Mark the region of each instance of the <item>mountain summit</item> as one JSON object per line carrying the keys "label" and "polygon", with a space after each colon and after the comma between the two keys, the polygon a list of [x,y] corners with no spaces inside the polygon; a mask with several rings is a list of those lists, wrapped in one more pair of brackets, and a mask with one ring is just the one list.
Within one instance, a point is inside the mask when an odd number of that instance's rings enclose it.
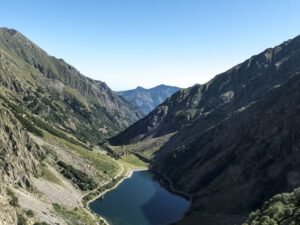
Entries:
{"label": "mountain summit", "polygon": [[131,90],[117,92],[118,95],[122,96],[126,99],[131,102],[139,108],[146,114],[147,114],[160,104],[166,99],[177,91],[181,90],[180,89],[180,88],[173,86],[162,85],[158,85],[158,86],[148,89],[142,88],[144,87],[139,86],[135,89]]}

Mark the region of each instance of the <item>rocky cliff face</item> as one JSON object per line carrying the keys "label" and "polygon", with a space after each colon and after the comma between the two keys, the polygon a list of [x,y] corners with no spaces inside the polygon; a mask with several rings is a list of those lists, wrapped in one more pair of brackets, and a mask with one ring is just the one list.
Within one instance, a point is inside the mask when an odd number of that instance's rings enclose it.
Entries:
{"label": "rocky cliff face", "polygon": [[38,155],[39,147],[33,143],[25,129],[21,125],[12,112],[8,108],[4,102],[0,100],[0,118],[1,116],[0,125],[0,194],[0,225],[8,225],[17,224],[17,216],[15,208],[10,204],[11,198],[7,194],[7,188],[12,186],[24,188],[29,190],[33,188],[30,179],[30,174],[37,173]]}
{"label": "rocky cliff face", "polygon": [[1,175],[0,180],[1,184],[12,185],[17,185],[26,188],[26,187],[30,188],[31,185],[28,178],[30,174],[37,170],[36,165],[37,152],[39,147],[31,141],[27,132],[22,127],[19,122],[10,111],[3,107],[1,107],[0,110],[1,117],[0,126],[0,143],[1,143],[0,147],[1,159],[0,157],[1,169],[0,171]]}
{"label": "rocky cliff face", "polygon": [[147,89],[141,87],[137,87],[136,89],[124,91],[117,92],[117,94],[122,96],[126,99],[131,102],[143,111],[146,116],[149,113],[168,98],[170,96],[176,92],[180,90],[180,88],[172,86],[162,85],[160,85],[153,88]]}
{"label": "rocky cliff face", "polygon": [[300,185],[299,181],[300,161],[298,152],[300,145],[299,140],[299,108],[300,96],[297,90],[300,84],[300,37],[296,37],[272,49],[268,49],[225,72],[217,76],[208,83],[177,92],[147,116],[110,140],[113,144],[142,142],[153,137],[160,137],[175,132],[177,133],[153,155],[152,168],[160,171],[170,177],[177,188],[192,195],[192,207],[179,224],[192,224],[196,222],[206,224],[233,224],[222,219],[203,220],[204,216],[217,214],[228,215],[246,215],[249,211],[261,206],[262,202],[277,193],[293,189]]}

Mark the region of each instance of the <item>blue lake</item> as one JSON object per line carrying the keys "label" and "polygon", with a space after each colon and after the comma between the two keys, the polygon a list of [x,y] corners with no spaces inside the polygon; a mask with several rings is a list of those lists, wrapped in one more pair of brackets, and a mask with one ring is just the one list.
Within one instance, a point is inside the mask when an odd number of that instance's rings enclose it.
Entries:
{"label": "blue lake", "polygon": [[189,201],[182,197],[169,192],[154,179],[155,175],[148,171],[138,171],[133,173],[132,177],[123,181],[117,188],[104,195],[104,199],[98,199],[90,204],[90,209],[103,217],[112,225],[164,225],[168,223],[178,221],[182,216],[184,212],[189,206]]}

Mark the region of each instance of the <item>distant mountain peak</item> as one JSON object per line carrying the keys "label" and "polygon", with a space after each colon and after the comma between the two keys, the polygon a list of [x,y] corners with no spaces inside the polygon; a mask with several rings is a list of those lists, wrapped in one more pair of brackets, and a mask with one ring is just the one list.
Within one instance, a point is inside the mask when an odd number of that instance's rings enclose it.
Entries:
{"label": "distant mountain peak", "polygon": [[141,86],[137,86],[136,89],[137,90],[144,90],[146,89]]}
{"label": "distant mountain peak", "polygon": [[152,111],[155,107],[162,103],[163,101],[174,93],[180,90],[181,88],[170,86],[163,84],[147,89],[140,86],[139,86],[135,89],[124,91],[117,92],[117,95],[118,94],[124,97],[129,101],[131,102],[139,108],[146,114],[147,114]]}
{"label": "distant mountain peak", "polygon": [[4,31],[11,35],[12,36],[20,32],[16,31],[18,30],[8,28],[6,27],[1,27],[0,30]]}
{"label": "distant mountain peak", "polygon": [[155,86],[157,87],[167,87],[167,85],[163,84],[159,85]]}

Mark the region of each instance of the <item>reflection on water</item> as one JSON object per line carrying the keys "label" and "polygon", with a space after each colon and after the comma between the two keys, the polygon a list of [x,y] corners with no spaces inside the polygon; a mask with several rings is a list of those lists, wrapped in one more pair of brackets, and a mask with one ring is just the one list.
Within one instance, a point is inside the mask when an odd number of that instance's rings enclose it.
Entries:
{"label": "reflection on water", "polygon": [[179,220],[184,212],[189,206],[189,202],[182,197],[169,192],[157,182],[152,172],[146,171],[139,171],[133,173],[132,177],[124,181],[114,190],[106,194],[102,200],[98,199],[90,204],[91,209],[105,218],[112,225],[162,225]]}

